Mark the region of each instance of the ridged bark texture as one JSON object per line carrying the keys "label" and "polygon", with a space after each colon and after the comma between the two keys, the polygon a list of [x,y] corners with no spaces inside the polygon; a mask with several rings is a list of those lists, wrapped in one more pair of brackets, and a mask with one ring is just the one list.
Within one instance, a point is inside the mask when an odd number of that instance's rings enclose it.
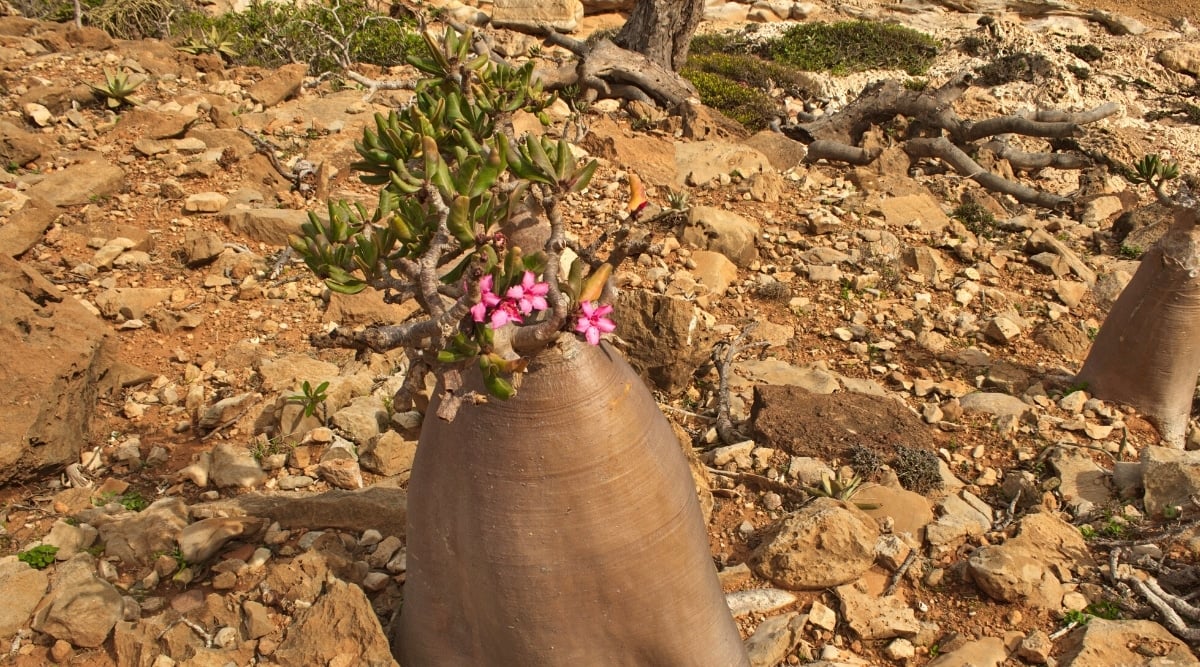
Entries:
{"label": "ridged bark texture", "polygon": [[691,37],[703,19],[705,0],[639,0],[620,31],[613,40],[618,46],[642,54],[652,61],[673,71],[678,71],[685,64]]}
{"label": "ridged bark texture", "polygon": [[[688,467],[670,426],[637,375],[611,346],[591,347],[566,334],[556,344],[533,358],[514,399],[462,406],[453,423],[429,417],[424,424],[409,486],[407,540],[407,580],[393,644],[397,659],[406,667],[469,666],[477,667],[588,666],[740,667],[750,664],[715,574],[705,527]],[[478,386],[478,377],[467,376],[468,385]]]}
{"label": "ridged bark texture", "polygon": [[1139,267],[1108,315],[1076,380],[1087,383],[1087,391],[1096,397],[1133,406],[1154,423],[1169,446],[1183,447],[1194,393],[1200,371],[1200,232],[1197,228],[1197,211],[1178,208],[1172,227],[1162,240],[1144,254]]}

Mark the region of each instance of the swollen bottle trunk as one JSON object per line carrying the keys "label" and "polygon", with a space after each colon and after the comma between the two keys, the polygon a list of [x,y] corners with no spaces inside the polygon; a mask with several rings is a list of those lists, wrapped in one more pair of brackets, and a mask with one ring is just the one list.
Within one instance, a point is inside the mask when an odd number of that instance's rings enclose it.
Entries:
{"label": "swollen bottle trunk", "polygon": [[[611,346],[592,347],[566,335],[531,360],[517,394],[511,400],[463,405],[452,423],[432,417],[438,406],[431,404],[422,432],[409,487],[407,565],[403,605],[392,645],[403,667],[591,665],[602,666],[738,667],[749,664],[714,571],[705,528],[689,469],[670,426],[637,375]],[[468,374],[467,384],[482,392],[478,376]]]}

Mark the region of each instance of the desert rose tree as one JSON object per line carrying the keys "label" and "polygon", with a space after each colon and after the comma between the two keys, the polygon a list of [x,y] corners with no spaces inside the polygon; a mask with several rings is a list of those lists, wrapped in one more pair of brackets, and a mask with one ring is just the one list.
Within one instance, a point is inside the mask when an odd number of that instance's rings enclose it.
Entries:
{"label": "desert rose tree", "polygon": [[[331,201],[326,220],[313,214],[293,246],[333,291],[353,293],[372,285],[392,300],[413,298],[425,314],[417,320],[329,334],[316,342],[377,352],[404,347],[410,360],[405,385],[394,404],[403,409],[431,371],[438,381],[423,424],[408,490],[407,573],[401,612],[392,632],[394,654],[407,667],[438,665],[604,665],[741,666],[750,664],[718,583],[693,482],[675,434],[640,379],[603,337],[617,327],[608,304],[612,264],[598,259],[601,247],[575,248],[576,259],[567,265],[561,209],[588,186],[597,164],[580,164],[565,141],[511,134],[510,115],[519,110],[538,112],[550,101],[531,83],[532,67],[505,67],[473,54],[471,38],[448,31],[440,41],[426,36],[426,52],[409,60],[423,75],[411,105],[377,118],[357,146],[362,181],[381,186],[375,209]],[[518,248],[504,231],[513,219],[526,219],[543,210],[549,237],[542,248]],[[614,248],[613,257],[629,255],[624,247]]]}
{"label": "desert rose tree", "polygon": [[1107,316],[1077,377],[1094,396],[1134,406],[1155,424],[1167,445],[1183,448],[1200,368],[1200,239],[1196,201],[1183,192],[1174,203],[1164,193],[1163,183],[1178,174],[1177,167],[1160,162],[1156,156],[1149,156],[1138,164],[1133,180],[1151,184],[1161,202],[1174,206],[1174,221],[1165,236],[1142,256],[1139,267]]}

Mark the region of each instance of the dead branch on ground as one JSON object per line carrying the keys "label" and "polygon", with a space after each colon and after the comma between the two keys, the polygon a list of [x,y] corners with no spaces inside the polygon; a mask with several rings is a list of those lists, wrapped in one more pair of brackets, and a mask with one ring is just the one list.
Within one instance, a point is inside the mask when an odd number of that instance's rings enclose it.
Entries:
{"label": "dead branch on ground", "polygon": [[1065,208],[1071,203],[1068,198],[1034,189],[985,169],[976,159],[981,150],[986,150],[1019,170],[1031,170],[1049,167],[1061,169],[1080,169],[1091,165],[1092,161],[1084,155],[1056,152],[1026,152],[1010,146],[1008,142],[1013,135],[1049,139],[1063,139],[1078,136],[1083,125],[1095,122],[1117,113],[1121,108],[1113,102],[1084,112],[1043,110],[985,119],[977,121],[960,118],[952,107],[971,85],[971,76],[962,75],[937,88],[930,90],[912,90],[894,80],[877,82],[867,87],[860,96],[840,111],[805,122],[781,124],[778,129],[787,136],[808,145],[807,162],[813,162],[822,159],[862,166],[872,163],[880,153],[880,149],[861,146],[863,137],[870,128],[894,121],[898,115],[909,120],[908,135],[898,143],[913,160],[935,158],[965,177],[974,180],[990,191],[1009,195],[1020,202],[1054,210]]}

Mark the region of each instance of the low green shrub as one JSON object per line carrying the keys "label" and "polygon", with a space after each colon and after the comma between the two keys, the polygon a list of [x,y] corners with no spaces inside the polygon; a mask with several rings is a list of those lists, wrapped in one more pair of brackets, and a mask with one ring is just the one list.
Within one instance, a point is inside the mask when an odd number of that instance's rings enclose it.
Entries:
{"label": "low green shrub", "polygon": [[388,66],[402,64],[407,53],[422,41],[413,24],[381,14],[366,0],[333,0],[301,6],[260,0],[255,0],[244,11],[211,17],[199,12],[191,12],[180,17],[173,26],[174,34],[185,39],[184,46],[213,34],[220,35],[228,46],[226,55],[232,64],[273,67],[295,62],[306,63],[312,75],[339,70],[343,59],[358,63]]}
{"label": "low green shrub", "polygon": [[912,29],[892,24],[863,21],[846,21],[835,23],[802,23],[791,28],[778,38],[764,42],[761,47],[763,54],[776,61],[792,65],[807,71],[827,71],[838,75],[873,69],[900,69],[913,76],[923,75],[932,64],[939,51],[939,43],[931,37]]}
{"label": "low green shrub", "polygon": [[1006,55],[976,69],[978,77],[977,84],[987,87],[1001,85],[1017,81],[1033,82],[1038,78],[1048,72],[1050,68],[1049,62],[1041,55],[1023,52]]}
{"label": "low green shrub", "polygon": [[698,53],[692,52],[687,61],[686,69],[697,70],[718,75],[766,92],[773,87],[778,87],[791,96],[801,98],[809,98],[818,92],[818,86],[811,75],[792,67],[769,61],[750,54],[730,53]]}
{"label": "low green shrub", "polygon": [[780,111],[775,101],[762,91],[717,74],[689,68],[685,68],[680,73],[695,86],[700,95],[701,102],[707,106],[714,108],[740,123],[752,132],[765,128],[770,120],[779,115]]}

